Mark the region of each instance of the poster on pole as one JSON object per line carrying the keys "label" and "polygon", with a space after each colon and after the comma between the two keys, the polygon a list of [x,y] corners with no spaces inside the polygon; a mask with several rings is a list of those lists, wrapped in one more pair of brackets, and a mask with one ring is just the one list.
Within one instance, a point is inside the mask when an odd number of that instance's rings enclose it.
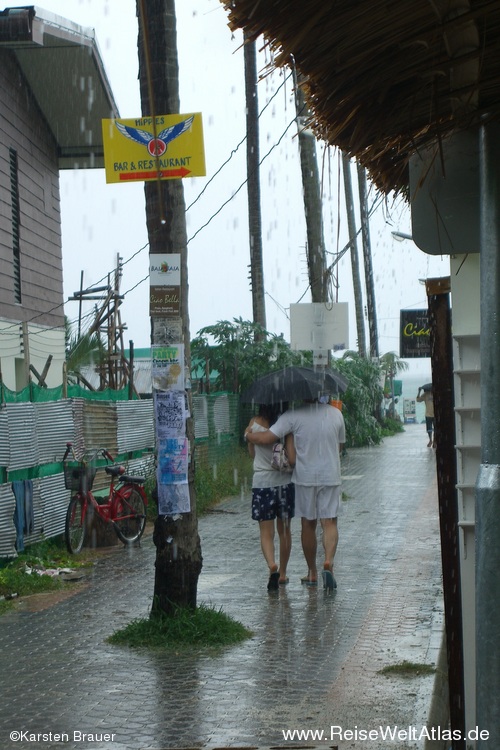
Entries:
{"label": "poster on pole", "polygon": [[189,513],[191,509],[190,502],[189,488],[188,484],[178,484],[162,485],[158,482],[158,511],[159,515],[174,516],[178,514]]}
{"label": "poster on pole", "polygon": [[158,441],[158,485],[179,484],[187,484],[189,442],[187,438],[166,438]]}
{"label": "poster on pole", "polygon": [[184,354],[184,345],[179,343],[165,346],[152,346],[152,381],[153,389],[164,391],[173,390],[177,390],[184,391],[186,386],[185,379]]}
{"label": "poster on pole", "polygon": [[150,286],[150,317],[171,317],[178,318],[180,315],[180,287],[170,287],[166,286],[156,287]]}
{"label": "poster on pole", "polygon": [[150,268],[149,272],[150,288],[150,317],[180,317],[181,262],[181,253],[165,254],[150,254]]}
{"label": "poster on pole", "polygon": [[154,409],[156,424],[156,433],[158,441],[168,438],[179,438],[185,436],[185,430],[186,420],[189,415],[186,406],[186,397],[184,391],[176,390],[169,391],[153,391],[154,405]]}

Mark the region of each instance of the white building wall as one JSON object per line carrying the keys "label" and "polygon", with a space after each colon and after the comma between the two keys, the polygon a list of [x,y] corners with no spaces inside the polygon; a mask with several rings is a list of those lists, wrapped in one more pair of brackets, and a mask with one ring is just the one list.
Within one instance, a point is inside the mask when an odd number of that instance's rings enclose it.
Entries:
{"label": "white building wall", "polygon": [[478,253],[451,257],[452,325],[457,453],[457,489],[458,501],[460,564],[463,621],[465,697],[465,713],[466,731],[476,727],[475,674],[475,485],[481,458],[480,332],[480,257]]}
{"label": "white building wall", "polygon": [[[29,361],[41,376],[45,367],[48,357],[52,358],[45,380],[47,387],[51,388],[60,386],[63,381],[63,364],[65,360],[65,332],[63,328],[51,328],[27,323]],[[26,351],[22,323],[5,320],[0,320],[0,360],[2,379],[5,386],[13,391],[22,390],[28,383],[27,376]],[[30,376],[33,383],[39,383],[37,378],[31,371]]]}

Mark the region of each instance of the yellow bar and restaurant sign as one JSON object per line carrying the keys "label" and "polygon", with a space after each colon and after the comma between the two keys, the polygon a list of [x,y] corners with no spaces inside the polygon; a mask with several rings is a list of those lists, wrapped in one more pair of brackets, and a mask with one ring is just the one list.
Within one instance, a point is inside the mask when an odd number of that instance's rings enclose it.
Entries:
{"label": "yellow bar and restaurant sign", "polygon": [[134,119],[106,119],[102,121],[106,182],[111,183],[173,179],[206,175],[202,119],[201,113],[164,115],[156,117],[156,133],[152,117],[141,117]]}

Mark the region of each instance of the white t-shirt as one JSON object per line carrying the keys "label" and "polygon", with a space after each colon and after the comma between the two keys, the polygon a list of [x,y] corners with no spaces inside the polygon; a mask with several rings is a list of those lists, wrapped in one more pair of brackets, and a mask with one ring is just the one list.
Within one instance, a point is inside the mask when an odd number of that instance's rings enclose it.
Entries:
{"label": "white t-shirt", "polygon": [[345,425],[341,411],[327,404],[313,403],[305,404],[297,409],[289,410],[282,414],[270,429],[278,438],[282,438],[289,433],[293,434],[296,452],[296,465],[291,479],[297,484],[309,486],[332,486],[341,484],[341,474],[339,448],[339,444],[345,443]]}

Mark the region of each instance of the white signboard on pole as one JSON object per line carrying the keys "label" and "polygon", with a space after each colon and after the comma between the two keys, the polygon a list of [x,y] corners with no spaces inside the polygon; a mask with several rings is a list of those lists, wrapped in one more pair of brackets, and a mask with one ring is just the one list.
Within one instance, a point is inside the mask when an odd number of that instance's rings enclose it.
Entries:
{"label": "white signboard on pole", "polygon": [[318,354],[324,351],[333,350],[339,350],[348,348],[349,337],[348,324],[348,303],[299,303],[290,305],[291,349],[296,350],[313,351]]}

